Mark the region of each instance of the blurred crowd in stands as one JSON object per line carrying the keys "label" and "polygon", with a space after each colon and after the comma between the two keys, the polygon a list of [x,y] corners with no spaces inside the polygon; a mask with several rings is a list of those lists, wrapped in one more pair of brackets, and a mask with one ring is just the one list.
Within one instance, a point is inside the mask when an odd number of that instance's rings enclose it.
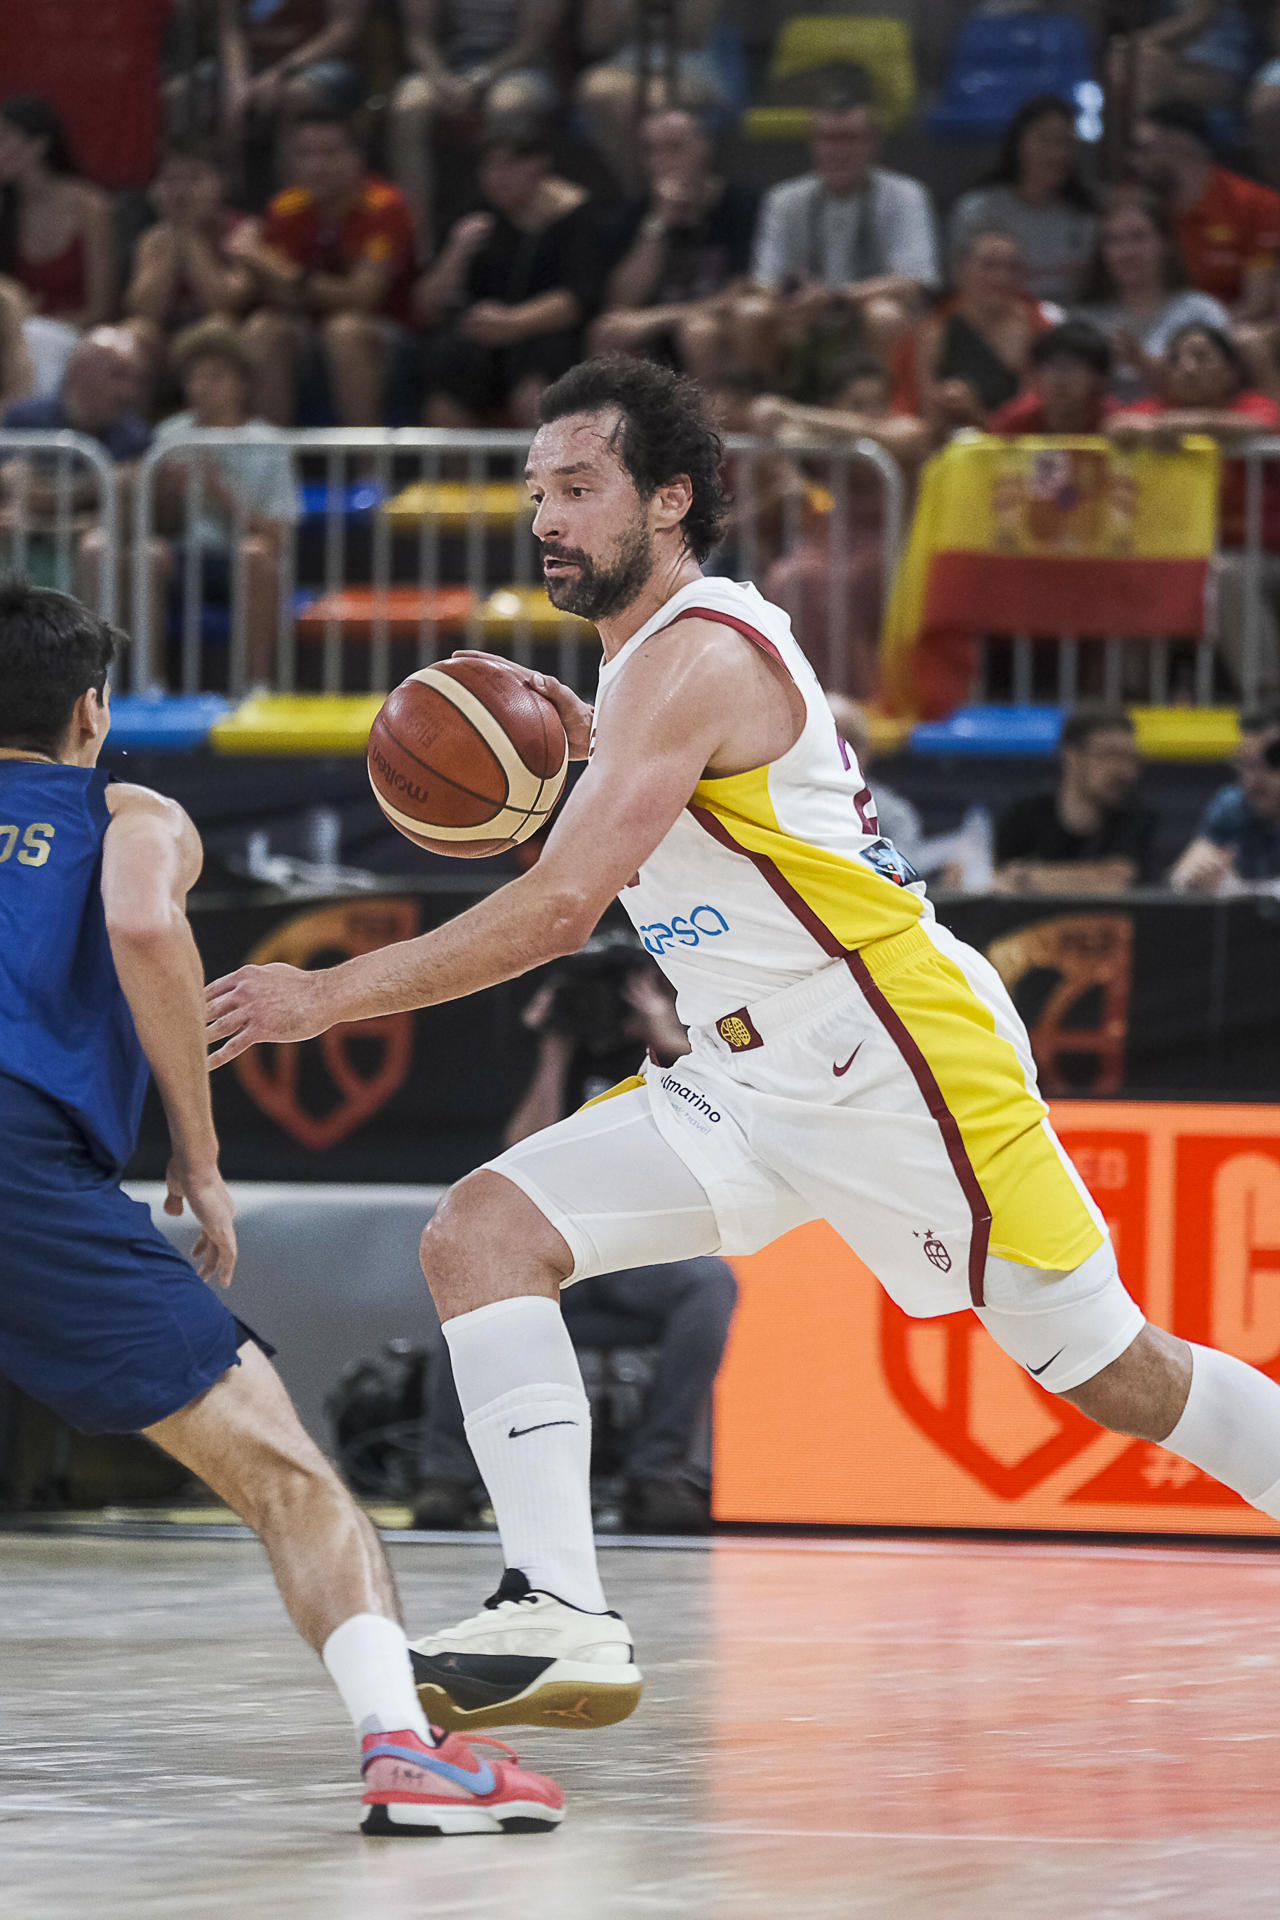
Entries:
{"label": "blurred crowd in stands", "polygon": [[[1224,0],[1175,0],[1124,36],[1095,20],[1096,71],[1106,84],[1105,142],[1081,143],[1079,101],[1038,94],[1012,115],[986,177],[950,200],[880,159],[884,125],[867,76],[845,62],[810,77],[807,168],[761,188],[733,164],[745,69],[739,16],[710,0],[256,0],[69,0],[0,24],[0,408],[8,428],[74,428],[99,440],[125,477],[152,440],[202,426],[239,429],[241,444],[201,456],[201,514],[183,519],[184,462],[171,461],[167,514],[152,556],[158,605],[193,545],[209,593],[225,587],[233,523],[247,580],[250,680],[269,679],[278,559],[296,516],[290,461],[272,435],[291,425],[530,426],[541,388],[588,352],[653,355],[698,377],[725,429],[759,435],[774,451],[755,481],[762,589],[787,607],[820,672],[830,624],[831,544],[825,536],[821,462],[794,449],[874,440],[913,481],[926,457],[957,432],[1107,435],[1160,447],[1193,430],[1223,446],[1220,597],[1227,692],[1240,630],[1244,489],[1237,453],[1249,437],[1280,431],[1280,44],[1280,10]],[[1139,820],[1103,831],[1136,751],[1121,721],[1063,741],[1063,785],[1034,818],[1000,826],[998,868],[1026,879],[1067,859],[1102,877],[1153,878]],[[874,696],[882,582],[881,489],[853,481],[841,551],[849,626],[840,694]],[[1280,488],[1264,498],[1264,693],[1280,684]],[[1231,810],[1215,812],[1178,872],[1187,885],[1205,885]],[[91,591],[102,556],[90,528],[78,544],[78,581]],[[1274,820],[1252,855],[1280,867]],[[24,474],[23,513],[40,510],[39,480]]]}

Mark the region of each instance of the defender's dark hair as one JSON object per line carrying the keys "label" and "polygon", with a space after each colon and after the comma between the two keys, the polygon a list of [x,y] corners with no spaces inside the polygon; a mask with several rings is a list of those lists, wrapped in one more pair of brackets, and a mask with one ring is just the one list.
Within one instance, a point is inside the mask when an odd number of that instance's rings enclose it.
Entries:
{"label": "defender's dark hair", "polygon": [[1051,327],[1037,335],[1031,346],[1029,358],[1033,366],[1041,367],[1059,358],[1068,358],[1079,362],[1104,379],[1111,373],[1112,351],[1106,336],[1088,321],[1080,318],[1072,318]]}
{"label": "defender's dark hair", "polygon": [[0,580],[0,746],[54,755],[66,734],[77,701],[91,687],[101,696],[122,635],[71,595],[16,579]]}
{"label": "defender's dark hair", "polygon": [[542,393],[538,415],[544,424],[578,413],[593,413],[616,407],[623,414],[616,449],[641,498],[649,500],[660,487],[681,475],[689,476],[693,498],[683,521],[684,542],[699,564],[707,558],[721,536],[730,503],[719,474],[723,453],[721,438],[707,419],[703,394],[694,382],[659,364],[609,354],[580,362]]}
{"label": "defender's dark hair", "polygon": [[1248,708],[1241,713],[1239,724],[1242,732],[1253,733],[1269,732],[1280,727],[1280,703],[1270,702]]}
{"label": "defender's dark hair", "polygon": [[1059,748],[1072,748],[1084,746],[1096,734],[1113,731],[1123,731],[1132,736],[1135,731],[1134,722],[1124,705],[1099,703],[1081,705],[1071,710],[1064,719],[1059,740]]}

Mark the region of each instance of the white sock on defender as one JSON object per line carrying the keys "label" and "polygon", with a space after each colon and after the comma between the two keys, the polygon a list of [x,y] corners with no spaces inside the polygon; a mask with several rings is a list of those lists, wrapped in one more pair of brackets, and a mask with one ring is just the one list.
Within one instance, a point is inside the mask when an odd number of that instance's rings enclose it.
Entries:
{"label": "white sock on defender", "polygon": [[321,1658],[341,1696],[360,1738],[371,1732],[415,1731],[429,1745],[434,1743],[416,1693],[405,1634],[399,1623],[380,1615],[361,1613],[351,1616],[329,1635],[322,1650]]}
{"label": "white sock on defender", "polygon": [[557,1302],[542,1296],[527,1296],[489,1304],[443,1323],[468,1439],[495,1511],[506,1565],[523,1571],[531,1584],[587,1611],[604,1611],[607,1605],[597,1570],[590,1499],[591,1418],[577,1359]]}
{"label": "white sock on defender", "polygon": [[1220,1351],[1191,1343],[1192,1377],[1187,1401],[1177,1425],[1161,1444],[1214,1477],[1270,1517],[1280,1519],[1280,1385],[1241,1360]]}

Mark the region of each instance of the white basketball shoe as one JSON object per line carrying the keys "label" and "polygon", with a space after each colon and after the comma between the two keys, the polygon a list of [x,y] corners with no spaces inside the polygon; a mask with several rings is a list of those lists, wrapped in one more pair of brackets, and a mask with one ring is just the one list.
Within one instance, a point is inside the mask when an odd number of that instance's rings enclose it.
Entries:
{"label": "white basketball shoe", "polygon": [[611,1724],[628,1717],[639,1703],[643,1685],[626,1624],[615,1611],[587,1612],[533,1587],[519,1569],[507,1569],[498,1589],[479,1613],[447,1631],[409,1643],[418,1696],[430,1720],[451,1731],[510,1725],[589,1729]]}

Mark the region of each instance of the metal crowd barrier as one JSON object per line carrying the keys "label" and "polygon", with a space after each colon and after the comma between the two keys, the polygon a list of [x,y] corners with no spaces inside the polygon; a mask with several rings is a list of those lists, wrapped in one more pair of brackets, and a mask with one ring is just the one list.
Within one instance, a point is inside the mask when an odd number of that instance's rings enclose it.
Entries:
{"label": "metal crowd barrier", "polygon": [[[536,591],[539,573],[527,510],[494,513],[493,481],[517,482],[529,438],[524,432],[459,432],[414,428],[291,432],[269,442],[289,454],[312,508],[279,543],[274,687],[386,691],[392,677],[393,643],[411,635],[410,657],[423,664],[463,644],[484,644],[547,665],[577,685],[595,668],[581,622],[555,617]],[[184,542],[180,628],[172,676],[154,639],[160,631],[149,548],[176,529],[157,509],[157,480],[165,462],[202,449],[246,444],[238,431],[199,431],[150,451],[132,472],[119,472],[98,440],[78,433],[0,430],[0,568],[76,591],[85,583],[76,555],[87,530],[100,534],[97,610],[116,621],[126,572],[133,586],[126,621],[134,639],[124,677],[133,688],[201,692],[209,682],[208,606],[200,550]],[[1280,660],[1273,597],[1280,603],[1280,556],[1268,552],[1265,465],[1280,459],[1280,437],[1256,439],[1238,452],[1245,472],[1245,544],[1216,558],[1203,631],[1182,640],[1040,639],[1028,634],[986,638],[974,690],[977,699],[1070,704],[1084,693],[1157,703],[1238,698],[1246,704],[1274,691]],[[736,507],[717,567],[759,582],[770,558],[794,550],[808,507],[794,487],[777,508],[772,536],[765,529],[762,470],[786,459],[821,475],[828,499],[824,535],[829,562],[826,645],[829,685],[845,685],[851,588],[846,564],[852,475],[873,474],[880,496],[882,579],[887,588],[902,543],[905,487],[896,461],[871,440],[838,449],[814,440],[786,446],[734,436],[725,444],[733,462]],[[242,501],[233,507],[228,532],[230,591],[222,627],[227,657],[221,682],[236,696],[248,685],[246,642],[247,581],[241,546],[251,524]],[[397,528],[384,508],[416,480],[434,491],[446,480],[465,490],[446,514],[424,513]],[[343,595],[360,583],[368,589],[362,662],[344,624]],[[205,473],[193,462],[186,473],[177,536],[206,506]],[[314,649],[308,674],[298,673],[302,643]]]}
{"label": "metal crowd barrier", "polygon": [[979,663],[970,697],[978,704],[1053,705],[1067,709],[1083,698],[1117,704],[1209,706],[1216,701],[1213,583],[1211,579],[1205,626],[1200,634],[1178,639],[1160,636],[1145,640],[1067,636],[1044,638],[1027,634],[982,636],[979,646]]}
{"label": "metal crowd barrier", "polygon": [[[529,434],[406,428],[282,432],[268,444],[287,451],[313,508],[280,543],[276,592],[278,631],[273,685],[279,689],[386,691],[406,659],[424,665],[460,645],[485,645],[527,663],[537,656],[572,685],[595,675],[590,630],[570,616],[558,616],[541,601],[537,549],[520,480]],[[816,461],[828,499],[825,530],[831,562],[828,645],[836,685],[846,656],[850,588],[845,559],[852,468],[869,468],[879,492],[883,580],[887,586],[902,540],[904,486],[896,461],[870,440],[834,451],[827,443],[804,443],[781,450],[769,443],[734,437],[726,444],[736,475],[737,504],[721,555],[738,577],[754,577],[766,554],[755,485],[763,462]],[[236,430],[197,431],[150,450],[137,467],[132,556],[133,690],[165,685],[187,693],[206,689],[206,603],[200,552],[184,542],[180,631],[173,675],[156,655],[151,552],[159,534],[173,531],[173,515],[158,513],[157,493],[166,461],[188,457],[178,535],[205,510],[207,487],[193,452],[247,444]],[[225,685],[236,696],[249,685],[246,632],[249,589],[241,550],[251,522],[242,501],[235,505],[227,531],[230,578]],[[779,507],[782,551],[793,544],[807,507],[794,486]],[[447,507],[415,515],[393,503],[415,484]],[[368,650],[359,665],[353,632]]]}
{"label": "metal crowd barrier", "polygon": [[[1268,562],[1264,465],[1280,459],[1280,437],[1271,436],[1250,441],[1241,451],[1245,470],[1245,543],[1240,560],[1242,575],[1242,617],[1240,639],[1239,674],[1242,702],[1247,707],[1265,695],[1274,700],[1280,675],[1276,587],[1280,585],[1280,576],[1268,580]],[[1280,485],[1280,475],[1272,474],[1272,486]]]}
{"label": "metal crowd barrier", "polygon": [[[75,592],[84,584],[84,570],[77,566],[77,551],[84,534],[96,528],[101,534],[101,553],[97,573],[96,610],[113,624],[118,619],[121,550],[121,483],[115,464],[99,441],[77,432],[0,429],[0,570]],[[87,469],[94,483],[92,506],[80,497],[77,486],[77,468]]]}

